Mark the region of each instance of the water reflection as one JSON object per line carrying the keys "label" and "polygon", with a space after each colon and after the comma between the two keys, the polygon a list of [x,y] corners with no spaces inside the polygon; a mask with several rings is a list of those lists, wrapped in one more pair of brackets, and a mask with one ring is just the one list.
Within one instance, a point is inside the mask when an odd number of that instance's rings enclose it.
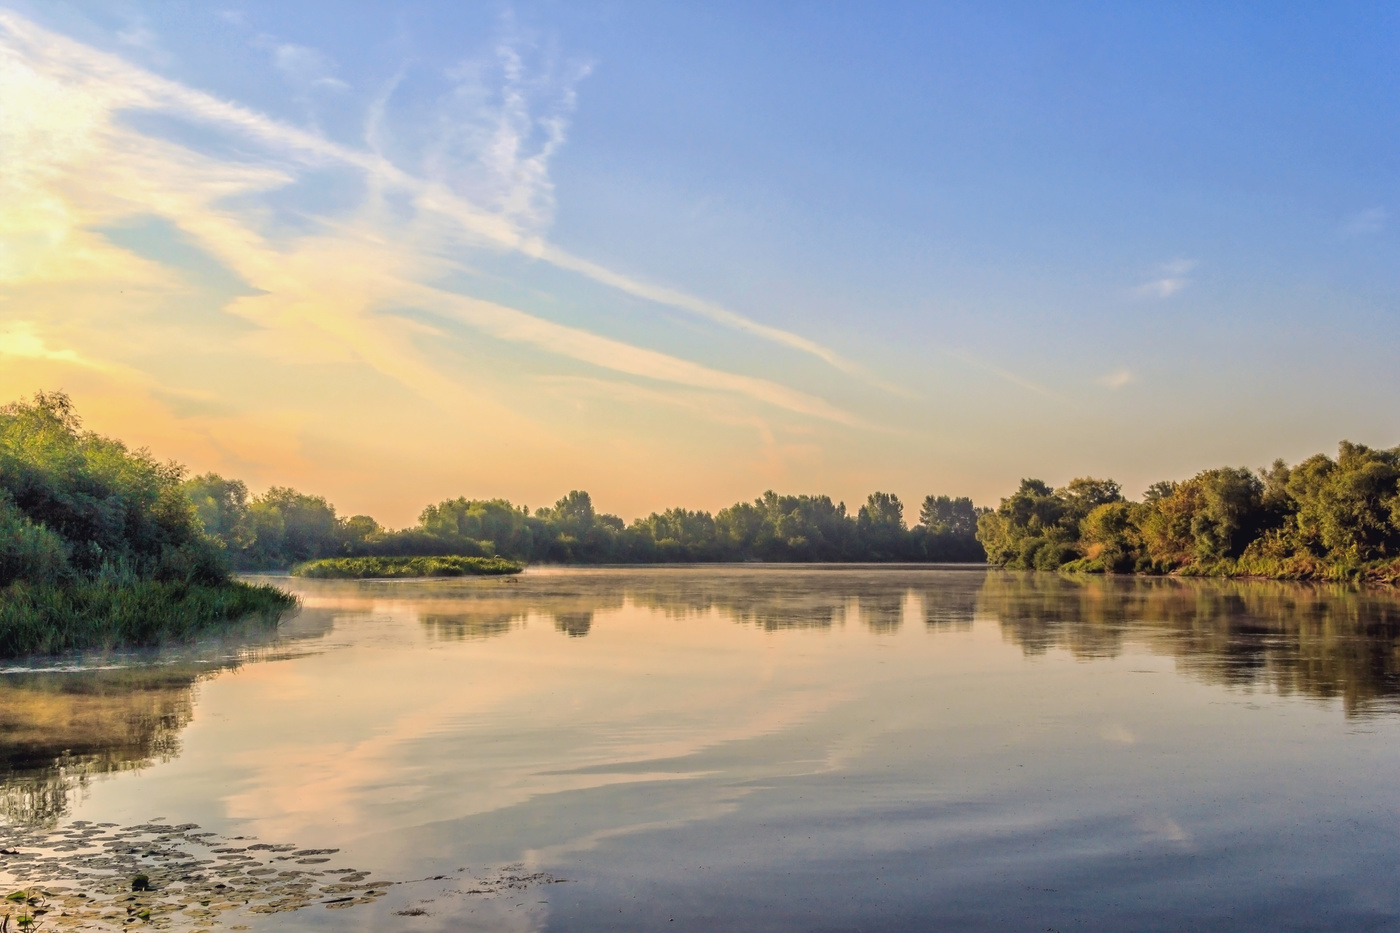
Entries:
{"label": "water reflection", "polygon": [[[629,604],[676,620],[709,613],[770,632],[858,626],[876,635],[895,635],[912,619],[930,633],[968,630],[977,616],[992,620],[1029,656],[1061,648],[1082,659],[1115,657],[1131,642],[1177,660],[1180,669],[1215,684],[1270,689],[1281,694],[1340,700],[1348,716],[1389,708],[1400,694],[1400,600],[1392,591],[1342,585],[1322,586],[1271,582],[1144,578],[1080,577],[1030,573],[853,568],[705,568],[545,571],[503,584],[440,590],[419,602],[421,623],[437,637],[458,639],[500,636],[538,616],[569,638],[587,637],[601,619]],[[427,607],[450,605],[453,613]]]}
{"label": "water reflection", "polygon": [[1031,655],[1059,647],[1084,660],[1116,656],[1128,641],[1144,643],[1152,652],[1176,658],[1178,668],[1215,684],[1252,687],[1322,699],[1339,698],[1349,717],[1396,709],[1400,693],[1400,601],[1392,591],[1345,585],[1310,585],[1255,581],[1070,577],[1048,574],[999,572],[989,574],[979,596],[978,610],[998,620],[1005,636]]}
{"label": "water reflection", "polygon": [[0,815],[10,822],[51,822],[66,814],[70,796],[96,775],[143,768],[154,761],[168,760],[179,753],[178,733],[193,717],[193,684],[210,673],[207,667],[193,669],[189,666],[72,672],[11,674],[0,679]]}
{"label": "water reflection", "polygon": [[193,719],[198,683],[248,663],[292,657],[332,629],[333,616],[312,610],[284,623],[279,633],[255,631],[230,642],[213,640],[192,648],[107,657],[73,658],[63,667],[0,668],[0,818],[12,823],[51,825],[68,814],[75,796],[81,796],[95,777],[142,769],[180,755],[180,733]]}
{"label": "water reflection", "polygon": [[562,612],[554,614],[554,624],[556,629],[570,637],[582,637],[587,635],[592,628],[594,613],[590,612]]}
{"label": "water reflection", "polygon": [[421,622],[433,636],[439,639],[453,641],[488,638],[505,634],[525,620],[525,613],[467,613],[447,614],[435,612],[423,612],[419,617]]}
{"label": "water reflection", "polygon": [[[308,610],[283,628],[283,644],[312,644],[335,625],[349,626],[385,608],[407,612],[430,640],[453,642],[500,638],[540,622],[568,640],[593,637],[619,612],[649,611],[670,622],[709,619],[774,633],[844,629],[885,638],[969,631],[977,620],[999,626],[1002,636],[1030,657],[1061,649],[1084,661],[1116,657],[1135,645],[1174,660],[1179,670],[1211,684],[1337,701],[1350,717],[1400,710],[1400,599],[1388,590],[1233,581],[1077,577],[972,570],[710,567],[533,571],[516,580],[319,584],[306,588]],[[138,769],[180,754],[179,735],[193,717],[199,681],[261,657],[243,647],[229,656],[177,658],[111,670],[27,671],[0,673],[0,817],[13,822],[54,822],[95,776]]]}
{"label": "water reflection", "polygon": [[[825,629],[854,623],[878,634],[896,634],[909,618],[921,618],[930,629],[970,627],[984,575],[981,570],[955,572],[900,569],[783,567],[767,567],[544,570],[507,581],[472,581],[467,585],[412,582],[412,598],[421,623],[435,637],[458,639],[502,635],[536,615],[549,620],[556,630],[570,637],[586,637],[598,616],[621,610],[624,605],[653,610],[673,620],[710,613],[772,632],[797,629]],[[361,591],[361,598],[408,596],[403,584],[388,584],[383,591]]]}

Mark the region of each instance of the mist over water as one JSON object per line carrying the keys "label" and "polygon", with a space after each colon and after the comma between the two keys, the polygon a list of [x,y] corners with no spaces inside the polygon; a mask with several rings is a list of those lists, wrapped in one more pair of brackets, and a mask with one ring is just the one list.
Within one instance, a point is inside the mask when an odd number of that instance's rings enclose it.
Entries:
{"label": "mist over water", "polygon": [[[195,825],[234,844],[338,850],[298,869],[327,892],[273,909],[234,905],[214,919],[257,929],[911,929],[1389,929],[1400,923],[1400,599],[1387,591],[1267,583],[1017,574],[975,568],[710,566],[631,569],[533,569],[515,579],[373,582],[283,580],[305,603],[280,644],[212,654],[203,648],[85,661],[87,670],[0,672],[0,798],[7,837],[48,863],[0,854],[0,877],[15,884],[55,880],[72,825]],[[350,910],[325,910],[335,868],[398,882]],[[163,925],[196,930],[211,917],[172,912]],[[251,885],[262,869],[245,868],[234,885]]]}

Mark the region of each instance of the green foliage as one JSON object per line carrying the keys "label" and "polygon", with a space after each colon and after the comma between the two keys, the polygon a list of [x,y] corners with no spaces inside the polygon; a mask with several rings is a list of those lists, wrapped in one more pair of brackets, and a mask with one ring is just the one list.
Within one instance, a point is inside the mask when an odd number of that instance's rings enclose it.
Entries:
{"label": "green foliage", "polygon": [[170,638],[185,638],[250,617],[273,622],[296,604],[293,598],[270,587],[255,587],[229,580],[222,560],[226,545],[204,533],[207,527],[233,532],[246,508],[246,489],[239,483],[205,483],[202,497],[191,499],[179,464],[156,462],[146,450],[131,450],[118,441],[84,431],[68,397],[60,393],[40,393],[32,399],[0,407],[0,656],[155,643]]}
{"label": "green foliage", "polygon": [[930,495],[925,498],[920,509],[919,524],[923,530],[921,546],[923,559],[946,562],[981,562],[986,560],[986,552],[976,538],[979,517],[990,510],[976,508],[969,497],[954,498]]}
{"label": "green foliage", "polygon": [[1093,509],[1122,499],[1118,485],[1112,481],[1080,477],[1063,489],[1055,490],[1039,479],[1023,479],[1016,493],[1003,500],[995,512],[986,512],[979,519],[977,537],[985,548],[989,562],[1019,569],[1054,570],[1078,556],[1073,546],[1079,538],[1079,524]]}
{"label": "green foliage", "polygon": [[1080,522],[1080,548],[1088,562],[1082,569],[1092,572],[1127,571],[1134,569],[1137,554],[1140,550],[1140,536],[1137,523],[1141,506],[1123,501],[1114,501],[1102,504],[1090,511]]}
{"label": "green foliage", "polygon": [[438,557],[366,557],[325,559],[299,564],[290,571],[293,576],[328,579],[447,577],[473,575],[502,575],[519,573],[524,569],[522,564],[500,558],[442,556]]}
{"label": "green foliage", "polygon": [[1219,576],[1254,575],[1297,579],[1390,581],[1400,577],[1400,449],[1378,450],[1342,441],[1336,461],[1320,453],[1291,468],[1281,461],[1258,471],[1229,467],[1206,470],[1185,481],[1153,483],[1140,503],[1125,502],[1116,483],[1092,479],[1074,480],[1065,489],[1051,491],[1043,482],[1028,480],[994,512],[981,517],[977,531],[992,563],[1019,569],[1062,569],[1081,572],[1148,572]]}
{"label": "green foliage", "polygon": [[42,584],[55,585],[68,575],[67,548],[63,540],[48,528],[34,523],[6,498],[0,498],[0,589],[20,579]]}
{"label": "green foliage", "polygon": [[[286,567],[299,562],[296,555],[311,553],[306,561],[340,557],[503,557],[509,560],[584,564],[735,561],[981,561],[986,556],[974,533],[979,512],[967,498],[927,497],[919,526],[906,527],[899,497],[883,493],[873,494],[855,516],[826,496],[784,496],[770,491],[752,502],[741,502],[715,513],[675,508],[645,516],[627,524],[617,516],[596,511],[588,492],[573,490],[550,506],[530,511],[502,499],[448,499],[422,509],[417,527],[388,532],[366,515],[340,520],[326,500],[278,488],[240,508],[239,485],[212,474],[192,479],[185,487],[205,521],[237,566],[250,569]],[[302,531],[298,550],[288,529],[294,522],[315,532]]]}
{"label": "green foliage", "polygon": [[[180,486],[184,468],[174,463],[158,464],[146,450],[129,451],[121,442],[84,431],[68,397],[60,393],[38,393],[31,402],[16,402],[0,408],[0,498],[6,502],[6,518],[0,518],[7,565],[46,578],[132,577],[216,584],[224,578],[217,548],[203,533],[193,505]],[[62,542],[62,568],[57,568],[53,535]],[[33,530],[33,526],[45,528],[50,536]]]}
{"label": "green foliage", "polygon": [[59,586],[16,581],[0,592],[0,657],[126,646],[149,646],[168,641],[195,638],[246,621],[256,625],[275,626],[279,619],[297,605],[294,597],[274,587],[230,581],[212,585],[146,579],[117,582],[81,580]]}

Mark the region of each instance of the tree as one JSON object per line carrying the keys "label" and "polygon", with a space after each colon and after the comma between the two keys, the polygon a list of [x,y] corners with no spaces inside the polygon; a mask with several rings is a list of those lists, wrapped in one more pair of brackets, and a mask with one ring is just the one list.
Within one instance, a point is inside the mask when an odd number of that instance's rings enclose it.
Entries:
{"label": "tree", "polygon": [[970,498],[962,497],[954,499],[945,495],[937,496],[929,495],[924,500],[920,510],[919,520],[921,525],[931,533],[959,536],[971,536],[976,534],[978,513]]}
{"label": "tree", "polygon": [[234,552],[248,543],[247,521],[249,508],[247,487],[241,480],[228,480],[213,472],[187,479],[181,487],[190,500],[205,532]]}
{"label": "tree", "polygon": [[1067,486],[1057,492],[1057,496],[1064,502],[1068,513],[1076,521],[1081,520],[1096,508],[1106,504],[1124,501],[1119,483],[1112,480],[1103,480],[1090,477],[1072,479]]}
{"label": "tree", "polygon": [[40,392],[29,401],[20,401],[0,407],[0,498],[6,505],[9,545],[30,556],[22,559],[55,572],[55,540],[61,542],[63,573],[77,577],[150,578],[196,582],[223,582],[225,575],[213,542],[203,533],[194,508],[181,487],[185,469],[174,462],[158,463],[146,449],[131,450],[119,441],[85,431],[67,395]]}

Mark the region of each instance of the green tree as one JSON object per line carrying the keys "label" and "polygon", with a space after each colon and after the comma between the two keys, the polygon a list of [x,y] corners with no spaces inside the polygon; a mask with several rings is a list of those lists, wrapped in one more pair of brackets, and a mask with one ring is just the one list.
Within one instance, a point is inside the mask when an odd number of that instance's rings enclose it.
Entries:
{"label": "green tree", "polygon": [[219,542],[231,553],[237,553],[250,542],[248,523],[249,502],[248,489],[242,481],[230,480],[211,472],[188,479],[182,484],[182,488],[194,507],[197,516],[204,531]]}
{"label": "green tree", "polygon": [[[146,449],[131,450],[119,441],[85,431],[67,395],[40,392],[31,399],[0,406],[0,494],[32,526],[41,526],[62,540],[66,566],[76,575],[218,582],[225,578],[216,547],[202,531],[193,506],[181,488],[184,468],[174,462],[158,463]],[[52,540],[12,516],[10,524],[12,539],[46,551]]]}
{"label": "green tree", "polygon": [[935,496],[930,494],[924,500],[920,509],[919,521],[922,526],[932,533],[960,536],[974,536],[977,528],[978,513],[971,499],[966,497],[952,498],[945,495]]}

